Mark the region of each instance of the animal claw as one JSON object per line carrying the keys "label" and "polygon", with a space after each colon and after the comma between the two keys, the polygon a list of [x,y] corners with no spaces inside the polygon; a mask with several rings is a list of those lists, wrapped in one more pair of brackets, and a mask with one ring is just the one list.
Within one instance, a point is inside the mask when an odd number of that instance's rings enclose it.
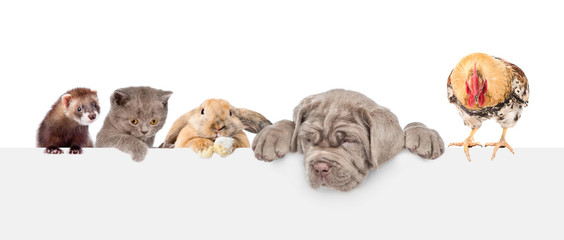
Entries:
{"label": "animal claw", "polygon": [[475,142],[474,143],[473,138],[467,138],[465,141],[457,143],[450,143],[448,146],[448,147],[453,146],[460,146],[464,147],[464,152],[469,162],[471,162],[471,160],[469,152],[469,148],[477,146],[484,147],[479,142]]}
{"label": "animal claw", "polygon": [[492,155],[491,160],[493,160],[495,158],[497,150],[500,148],[505,148],[505,147],[509,149],[512,154],[514,154],[514,150],[512,148],[505,140],[506,139],[501,139],[499,142],[495,143],[486,143],[485,145],[486,147],[490,146],[494,146],[493,154]]}

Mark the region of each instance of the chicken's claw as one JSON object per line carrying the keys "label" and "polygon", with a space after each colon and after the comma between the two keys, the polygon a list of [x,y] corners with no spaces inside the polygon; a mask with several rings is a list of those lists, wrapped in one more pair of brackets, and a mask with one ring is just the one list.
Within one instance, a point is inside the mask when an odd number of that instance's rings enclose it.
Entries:
{"label": "chicken's claw", "polygon": [[469,153],[469,148],[476,146],[484,147],[478,142],[474,142],[473,139],[474,138],[468,138],[463,142],[455,143],[451,143],[447,146],[463,146],[465,154],[469,162],[471,162],[471,159]]}
{"label": "chicken's claw", "polygon": [[493,146],[495,147],[493,151],[493,153],[491,159],[492,160],[495,158],[497,150],[501,147],[507,147],[510,151],[510,152],[514,154],[514,152],[512,148],[505,140],[506,139],[501,139],[499,142],[495,143],[486,143],[485,146]]}

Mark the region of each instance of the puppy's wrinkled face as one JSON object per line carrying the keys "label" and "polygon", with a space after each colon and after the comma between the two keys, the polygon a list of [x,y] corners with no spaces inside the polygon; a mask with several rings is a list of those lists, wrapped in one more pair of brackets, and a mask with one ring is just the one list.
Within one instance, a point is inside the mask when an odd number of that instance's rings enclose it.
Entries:
{"label": "puppy's wrinkled face", "polygon": [[329,116],[323,119],[310,119],[303,122],[298,132],[299,150],[304,154],[305,160],[306,173],[311,186],[314,188],[318,188],[322,186],[336,189],[342,191],[348,191],[354,188],[358,185],[363,182],[368,172],[372,167],[369,158],[369,141],[368,126],[362,123],[361,119],[353,114],[347,114],[338,116]]}

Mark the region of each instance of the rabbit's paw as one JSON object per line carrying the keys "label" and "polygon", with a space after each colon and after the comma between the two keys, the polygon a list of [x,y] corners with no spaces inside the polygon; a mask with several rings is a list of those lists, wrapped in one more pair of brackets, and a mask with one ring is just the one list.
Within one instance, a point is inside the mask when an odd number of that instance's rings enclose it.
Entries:
{"label": "rabbit's paw", "polygon": [[199,154],[200,157],[207,158],[211,157],[213,153],[213,150],[214,142],[208,139],[200,138],[194,140],[192,148],[195,152]]}
{"label": "rabbit's paw", "polygon": [[224,157],[232,153],[234,149],[233,150],[233,145],[234,139],[230,137],[220,137],[216,139],[214,144],[213,151],[223,157]]}

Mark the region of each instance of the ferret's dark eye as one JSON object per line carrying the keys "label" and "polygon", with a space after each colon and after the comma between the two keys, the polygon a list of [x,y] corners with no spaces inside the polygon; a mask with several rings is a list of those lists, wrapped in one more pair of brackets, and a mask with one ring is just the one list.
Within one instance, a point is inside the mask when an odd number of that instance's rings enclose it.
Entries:
{"label": "ferret's dark eye", "polygon": [[232,110],[230,110],[229,113],[230,116],[232,116]]}
{"label": "ferret's dark eye", "polygon": [[78,107],[77,110],[78,111],[80,112],[82,109],[81,107]]}
{"label": "ferret's dark eye", "polygon": [[204,109],[202,109],[201,112],[202,115],[204,115]]}

